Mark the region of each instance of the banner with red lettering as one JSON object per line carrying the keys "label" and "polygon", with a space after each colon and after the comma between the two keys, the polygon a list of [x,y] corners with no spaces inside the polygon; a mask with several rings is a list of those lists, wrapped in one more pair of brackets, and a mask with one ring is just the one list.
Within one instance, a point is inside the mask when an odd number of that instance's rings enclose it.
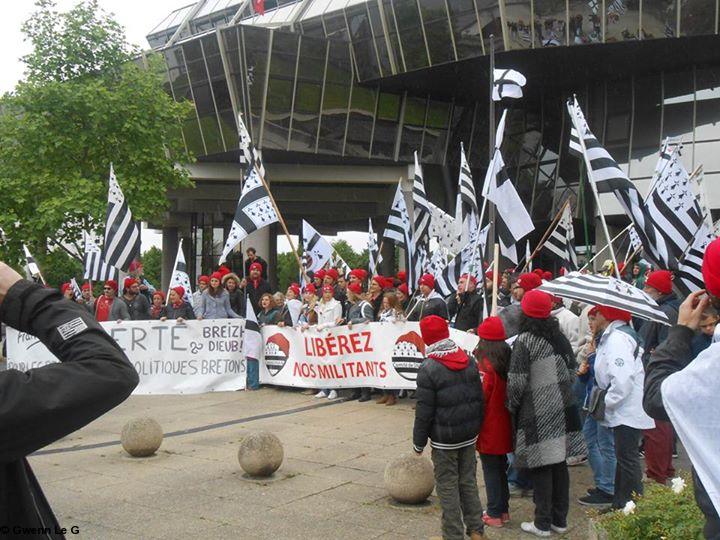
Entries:
{"label": "banner with red lettering", "polygon": [[[424,357],[425,347],[420,334],[419,324],[415,322],[395,323],[374,322],[347,326],[341,326],[319,331],[312,327],[304,331],[294,328],[267,326],[262,328],[264,347],[264,361],[260,362],[260,380],[264,384],[310,388],[348,388],[371,387],[389,389],[414,389],[418,369]],[[451,329],[451,338],[466,351],[473,351],[479,339],[474,335]]]}

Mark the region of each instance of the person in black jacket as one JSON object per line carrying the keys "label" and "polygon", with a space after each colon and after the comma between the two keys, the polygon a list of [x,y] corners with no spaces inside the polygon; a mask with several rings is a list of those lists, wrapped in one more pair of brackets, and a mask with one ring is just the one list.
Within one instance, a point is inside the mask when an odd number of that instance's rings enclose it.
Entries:
{"label": "person in black jacket", "polygon": [[457,293],[448,300],[447,306],[450,317],[455,317],[454,322],[454,328],[463,331],[471,331],[473,334],[479,325],[482,317],[482,297],[477,294],[477,281],[475,276],[465,274],[459,279]]}
{"label": "person in black jacket", "polygon": [[431,443],[436,489],[442,507],[442,531],[444,540],[463,540],[467,531],[472,540],[484,539],[483,509],[479,497],[476,476],[477,465],[475,447],[483,417],[483,394],[479,373],[475,361],[450,339],[447,320],[436,315],[430,315],[420,320],[420,328],[423,340],[427,346],[425,352],[426,357],[418,372],[416,397],[417,401],[413,434],[413,449],[419,456],[430,438]]}
{"label": "person in black jacket", "polygon": [[416,296],[415,301],[409,309],[407,317],[407,321],[419,321],[428,316],[432,315],[436,315],[447,320],[449,319],[448,306],[444,299],[434,290],[435,284],[434,276],[430,274],[423,274],[419,281],[419,290],[420,294]]}
{"label": "person in black jacket", "polygon": [[0,373],[0,494],[0,528],[34,528],[36,533],[26,534],[21,538],[60,539],[59,525],[25,457],[86,425],[124,401],[139,382],[138,375],[121,349],[84,308],[63,298],[57,290],[45,288],[23,279],[7,265],[0,263],[0,321],[20,331],[35,335],[61,362],[23,372],[12,368]]}
{"label": "person in black jacket", "polygon": [[164,308],[164,313],[160,320],[174,319],[178,322],[183,322],[186,320],[193,320],[196,318],[192,306],[184,300],[185,290],[183,286],[178,286],[171,289],[168,293],[169,300],[167,305]]}
{"label": "person in black jacket", "polygon": [[267,282],[268,278],[268,264],[264,259],[257,255],[254,247],[248,247],[246,251],[247,258],[244,262],[244,277],[249,278],[251,271],[251,266],[256,263],[260,265],[260,277]]}
{"label": "person in black jacket", "polygon": [[[246,283],[245,289],[248,296],[248,300],[255,311],[256,315],[262,311],[262,307],[260,305],[260,301],[263,295],[271,293],[270,285],[261,276],[261,264],[256,262],[250,265],[249,276]],[[242,312],[241,316],[245,314]]]}

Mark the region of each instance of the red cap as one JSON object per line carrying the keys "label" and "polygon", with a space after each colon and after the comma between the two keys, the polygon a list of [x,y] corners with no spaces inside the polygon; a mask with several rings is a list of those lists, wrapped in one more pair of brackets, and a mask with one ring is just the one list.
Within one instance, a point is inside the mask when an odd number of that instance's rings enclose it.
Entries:
{"label": "red cap", "polygon": [[407,280],[407,275],[406,271],[399,271],[398,273],[397,271],[396,277],[399,281],[405,283]]}
{"label": "red cap", "polygon": [[199,283],[203,282],[207,284],[209,283],[210,279],[207,275],[201,275],[200,277],[199,275],[198,281]]}
{"label": "red cap", "polygon": [[[486,271],[484,275],[486,279],[493,280],[494,272],[492,269]],[[501,276],[499,273],[496,277],[497,279],[497,283],[500,284],[501,280]]]}
{"label": "red cap", "polygon": [[384,288],[385,284],[386,281],[384,277],[379,275],[374,275],[371,280],[371,282],[374,281],[382,288]]}
{"label": "red cap", "polygon": [[542,281],[540,277],[537,273],[525,273],[520,275],[517,281],[517,285],[522,288],[527,292],[532,290],[542,285]]}
{"label": "red cap", "polygon": [[71,285],[68,281],[67,283],[63,283],[60,288],[60,291],[63,295],[71,286]]}
{"label": "red cap", "polygon": [[477,336],[488,341],[503,341],[507,339],[507,336],[501,318],[494,316],[486,318],[477,328]]}
{"label": "red cap", "polygon": [[423,274],[420,279],[419,281],[419,285],[424,285],[429,287],[433,290],[435,285],[435,280],[433,275],[431,274]]}
{"label": "red cap", "polygon": [[599,312],[599,306],[593,306],[588,312],[588,317],[593,316],[593,317],[597,315]]}
{"label": "red cap", "polygon": [[185,290],[184,287],[180,286],[177,286],[172,289],[181,299],[184,298],[185,294]]}
{"label": "red cap", "polygon": [[139,282],[137,280],[133,278],[128,277],[124,279],[124,283],[123,285],[124,289],[128,289]]}
{"label": "red cap", "polygon": [[110,287],[116,291],[117,293],[118,289],[118,283],[114,280],[106,280],[104,284],[105,287]]}
{"label": "red cap", "polygon": [[[155,296],[159,296],[163,301],[165,300],[165,296],[164,292],[160,290],[156,290],[153,294],[153,299]],[[183,295],[184,293],[184,288],[183,290]]]}
{"label": "red cap", "polygon": [[444,339],[449,338],[449,329],[447,320],[436,315],[430,315],[420,320],[420,329],[423,340],[426,345],[430,345]]}
{"label": "red cap", "polygon": [[326,285],[322,287],[322,290],[323,294],[327,292],[334,293],[334,287],[331,285]]}
{"label": "red cap", "polygon": [[625,262],[621,262],[619,263],[618,264],[618,270],[620,275],[622,275],[623,274],[626,267],[626,263]]}
{"label": "red cap", "polygon": [[323,280],[326,274],[326,271],[323,269],[318,269],[314,274],[314,279],[318,279]]}
{"label": "red cap", "polygon": [[707,292],[714,296],[720,296],[720,239],[716,239],[707,246],[703,260],[702,269],[702,273],[705,286]]}
{"label": "red cap", "polygon": [[653,288],[663,294],[670,294],[672,291],[672,273],[667,270],[657,270],[648,274],[645,281],[645,285]]}
{"label": "red cap", "polygon": [[315,294],[317,289],[316,288],[314,284],[310,283],[306,285],[305,284],[304,291],[308,293]]}
{"label": "red cap", "polygon": [[477,284],[477,279],[474,275],[468,274],[463,274],[461,277],[461,279],[465,279],[471,283],[475,285]]}
{"label": "red cap", "polygon": [[630,322],[632,316],[630,312],[617,308],[609,306],[601,305],[596,306],[598,312],[608,321],[611,322],[616,320],[620,320],[626,322]]}
{"label": "red cap", "polygon": [[292,290],[296,297],[298,297],[300,294],[300,288],[299,284],[295,283],[291,283],[288,287],[288,290]]}
{"label": "red cap", "polygon": [[407,296],[409,295],[409,292],[408,287],[406,283],[402,283],[398,286],[398,290]]}
{"label": "red cap", "polygon": [[257,270],[258,272],[262,273],[262,266],[261,264],[257,262],[253,262],[249,267],[249,271],[252,272],[253,270]]}
{"label": "red cap", "polygon": [[224,276],[227,274],[231,273],[231,271],[227,266],[223,264],[218,268],[218,272],[222,275]]}
{"label": "red cap", "polygon": [[540,268],[536,268],[531,272],[537,275],[542,278],[544,271]]}
{"label": "red cap", "polygon": [[137,270],[142,268],[142,263],[136,259],[132,259],[134,260],[130,263],[128,270],[130,272],[134,272]]}
{"label": "red cap", "polygon": [[542,279],[546,281],[552,281],[554,278],[553,273],[549,271],[545,271],[542,275]]}
{"label": "red cap", "polygon": [[366,271],[362,269],[354,269],[350,271],[348,275],[356,278],[362,281],[363,280],[367,278],[367,271]]}
{"label": "red cap", "polygon": [[210,275],[210,279],[216,279],[221,281],[223,276],[220,272],[214,272]]}
{"label": "red cap", "polygon": [[333,281],[337,281],[337,280],[339,276],[339,273],[335,268],[331,268],[326,271],[325,276],[326,277],[331,277]]}
{"label": "red cap", "polygon": [[91,288],[90,284],[89,282],[85,282],[81,287],[81,290],[90,290]]}
{"label": "red cap", "polygon": [[347,289],[357,295],[360,295],[362,292],[362,287],[359,282],[354,282],[347,285]]}
{"label": "red cap", "polygon": [[529,290],[523,297],[521,303],[522,312],[528,317],[538,319],[546,319],[550,317],[552,306],[552,296],[544,292],[535,290]]}

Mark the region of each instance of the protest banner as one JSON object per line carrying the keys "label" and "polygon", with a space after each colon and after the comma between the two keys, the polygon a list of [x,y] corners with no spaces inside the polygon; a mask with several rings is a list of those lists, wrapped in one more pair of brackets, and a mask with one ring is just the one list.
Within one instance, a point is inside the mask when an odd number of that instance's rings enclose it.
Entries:
{"label": "protest banner", "polygon": [[[196,320],[179,323],[173,320],[163,321],[139,321],[105,322],[101,324],[125,352],[139,374],[140,382],[133,394],[188,394],[245,389],[246,365],[242,350],[244,319]],[[24,371],[59,361],[36,337],[8,328],[7,336],[8,352],[8,368]]]}
{"label": "protest banner", "polygon": [[[304,331],[293,328],[267,326],[262,328],[264,347],[264,361],[260,363],[260,381],[264,384],[310,388],[348,388],[371,387],[389,389],[415,389],[417,372],[425,353],[425,346],[420,335],[419,322],[395,323],[374,323],[340,326],[320,331],[312,327]],[[451,329],[451,337],[465,350],[471,353],[479,339],[474,335]]]}

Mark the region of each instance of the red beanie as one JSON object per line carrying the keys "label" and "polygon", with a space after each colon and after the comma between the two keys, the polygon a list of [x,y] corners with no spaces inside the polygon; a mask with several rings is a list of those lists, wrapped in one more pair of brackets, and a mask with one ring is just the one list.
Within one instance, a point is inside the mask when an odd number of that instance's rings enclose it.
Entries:
{"label": "red beanie", "polygon": [[184,287],[180,286],[178,286],[171,289],[181,298],[179,299],[183,299],[185,295],[185,291]]}
{"label": "red beanie", "polygon": [[308,293],[315,294],[316,292],[316,288],[314,284],[310,283],[304,287],[304,291]]}
{"label": "red beanie", "polygon": [[420,329],[423,340],[426,345],[430,345],[444,339],[449,338],[449,329],[447,320],[436,315],[430,315],[420,320]]}
{"label": "red beanie", "polygon": [[331,277],[333,281],[337,281],[339,275],[338,271],[334,268],[331,268],[325,272],[325,277]]}
{"label": "red beanie", "polygon": [[114,280],[106,280],[104,284],[105,287],[109,287],[113,289],[117,292],[118,290],[118,283]]}
{"label": "red beanie", "polygon": [[210,279],[209,277],[205,275],[201,275],[198,279],[198,283],[203,283],[203,282],[207,284],[209,283]]}
{"label": "red beanie", "polygon": [[124,289],[128,289],[132,286],[138,283],[136,279],[128,277],[124,279],[124,283],[123,285]]}
{"label": "red beanie", "polygon": [[398,286],[398,290],[408,297],[409,293],[408,287],[406,283],[402,283]]}
{"label": "red beanie", "polygon": [[716,239],[707,246],[703,260],[702,269],[702,273],[705,286],[707,292],[716,297],[720,296],[720,239]]}
{"label": "red beanie", "polygon": [[486,318],[477,328],[477,336],[488,341],[503,341],[507,339],[507,337],[502,320],[498,317],[492,316]]}
{"label": "red beanie", "polygon": [[542,279],[546,281],[552,281],[554,277],[551,271],[545,271],[544,273],[543,271]]}
{"label": "red beanie", "polygon": [[359,282],[354,282],[347,285],[347,289],[357,295],[360,295],[362,292],[362,287]]}
{"label": "red beanie", "polygon": [[616,320],[620,320],[626,322],[630,322],[632,316],[630,312],[617,308],[609,306],[601,305],[597,305],[596,307],[598,311],[607,321],[611,322]]}
{"label": "red beanie", "polygon": [[525,273],[520,275],[517,281],[517,285],[522,288],[527,292],[532,290],[542,285],[542,281],[540,277],[537,273]]}
{"label": "red beanie", "polygon": [[374,275],[371,280],[371,282],[374,281],[382,288],[384,288],[385,284],[385,278],[382,276],[378,275]]}
{"label": "red beanie", "polygon": [[433,290],[435,285],[435,280],[433,275],[431,274],[423,274],[420,279],[419,281],[419,285],[424,285],[429,287]]}
{"label": "red beanie", "polygon": [[672,275],[670,271],[666,270],[658,270],[648,274],[644,285],[651,287],[663,294],[670,294],[672,291]]}
{"label": "red beanie", "polygon": [[262,266],[261,264],[257,262],[253,262],[249,267],[249,271],[252,272],[253,270],[257,270],[257,271],[262,273]]}
{"label": "red beanie", "polygon": [[90,290],[91,288],[91,287],[89,282],[86,282],[81,286],[81,290],[85,291],[86,290]]}
{"label": "red beanie", "polygon": [[[165,295],[162,290],[156,290],[153,294],[153,299],[155,296],[159,296],[164,302],[165,298]],[[183,290],[183,295],[184,293],[184,288]]]}
{"label": "red beanie", "polygon": [[134,272],[137,270],[142,268],[142,263],[137,260],[138,259],[133,259],[128,268],[129,273],[130,272]]}
{"label": "red beanie", "polygon": [[461,277],[461,279],[465,279],[471,283],[475,285],[477,284],[477,279],[474,275],[468,274],[463,274]]}
{"label": "red beanie", "polygon": [[60,288],[61,295],[62,294],[64,294],[71,286],[72,285],[68,282],[69,283],[63,283]]}
{"label": "red beanie", "polygon": [[539,276],[537,277],[542,277],[544,272],[541,268],[536,268],[531,272]]}
{"label": "red beanie", "polygon": [[523,297],[521,303],[522,312],[528,317],[536,319],[546,319],[550,317],[552,306],[552,296],[544,292],[535,290],[529,290]]}
{"label": "red beanie", "polygon": [[210,275],[210,279],[216,279],[221,281],[223,276],[220,272],[214,272]]}
{"label": "red beanie", "polygon": [[404,271],[399,271],[398,273],[397,271],[396,277],[400,282],[405,283],[407,280],[407,273]]}
{"label": "red beanie", "polygon": [[297,298],[300,294],[300,289],[299,284],[295,283],[291,283],[288,287],[288,290],[291,290],[295,295]]}
{"label": "red beanie", "polygon": [[[492,281],[494,276],[494,271],[492,270],[487,270],[485,273],[485,278]],[[498,285],[501,283],[501,277],[499,273],[496,277],[495,275]]]}
{"label": "red beanie", "polygon": [[357,278],[357,279],[362,281],[363,280],[367,277],[367,273],[365,270],[359,269],[354,269],[350,271],[348,275]]}
{"label": "red beanie", "polygon": [[326,271],[323,269],[318,269],[314,274],[313,278],[316,279],[323,280],[326,274]]}
{"label": "red beanie", "polygon": [[218,268],[218,272],[224,276],[227,274],[231,273],[231,271],[227,266],[223,264]]}

